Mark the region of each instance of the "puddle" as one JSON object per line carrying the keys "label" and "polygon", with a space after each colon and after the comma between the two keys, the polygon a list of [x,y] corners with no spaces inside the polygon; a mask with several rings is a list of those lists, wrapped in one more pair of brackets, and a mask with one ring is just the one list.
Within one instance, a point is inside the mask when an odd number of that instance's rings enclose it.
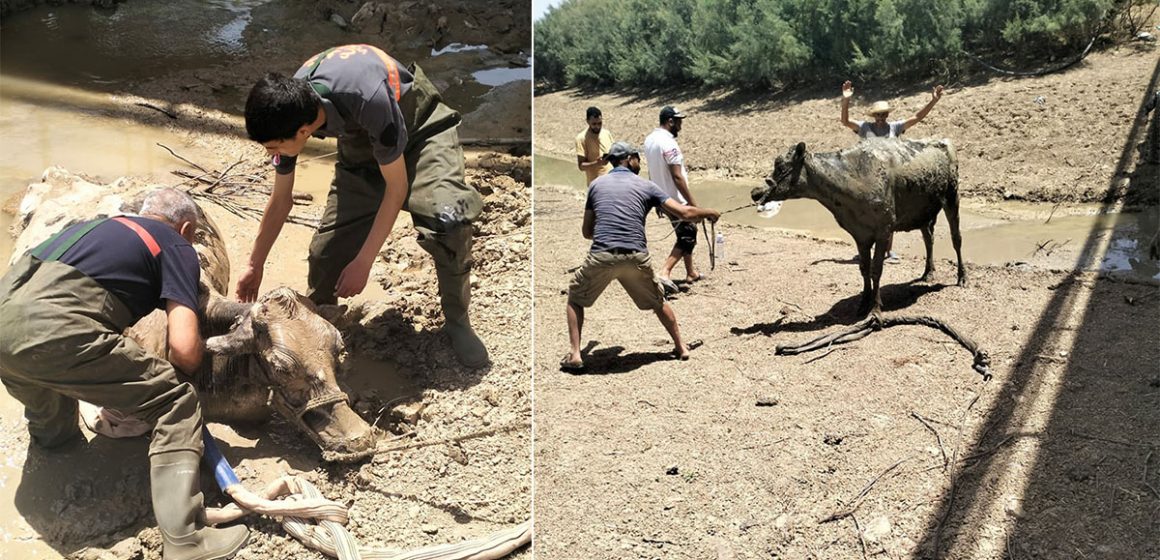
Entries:
{"label": "puddle", "polygon": [[450,53],[454,53],[476,51],[486,51],[489,47],[486,45],[467,45],[459,43],[452,43],[439,50],[432,49],[430,54],[431,58]]}
{"label": "puddle", "polygon": [[[1072,206],[1070,216],[1048,204],[1013,203],[985,204],[965,203],[960,213],[964,260],[975,263],[997,265],[1013,262],[1029,262],[1047,268],[1076,268],[1129,272],[1135,276],[1160,279],[1160,263],[1147,258],[1147,244],[1160,223],[1159,209],[1153,208],[1141,213],[1099,214],[1099,206]],[[724,214],[723,223],[738,223],[765,228],[776,228],[806,232],[814,236],[851,241],[850,257],[856,252],[848,234],[838,226],[831,213],[813,199],[786,200],[774,218],[764,218],[752,207]],[[727,211],[750,203],[749,192],[759,179],[750,184],[738,181],[698,180],[694,176],[691,187],[701,205]],[[534,159],[534,181],[538,184],[564,185],[580,189],[586,188],[584,176],[573,162],[538,154]],[[895,234],[894,250],[906,258],[923,259],[925,250],[919,231]],[[936,259],[955,258],[945,218],[941,213],[935,234],[934,252]],[[1081,254],[1089,244],[1090,254]]]}
{"label": "puddle", "polygon": [[473,78],[481,84],[493,87],[516,81],[525,80],[531,80],[531,67],[518,67],[516,68],[496,68],[478,71],[472,74]]}

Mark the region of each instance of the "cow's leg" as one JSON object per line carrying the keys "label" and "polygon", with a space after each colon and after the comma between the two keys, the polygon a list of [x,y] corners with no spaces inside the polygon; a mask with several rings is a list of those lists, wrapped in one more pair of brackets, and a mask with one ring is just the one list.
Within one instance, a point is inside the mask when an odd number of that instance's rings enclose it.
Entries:
{"label": "cow's leg", "polygon": [[931,281],[935,267],[933,259],[933,240],[934,230],[937,219],[937,213],[933,219],[925,226],[921,230],[926,251],[926,263],[923,275],[919,280],[923,282],[927,282]]}
{"label": "cow's leg", "polygon": [[947,218],[954,249],[956,253],[958,269],[957,284],[964,287],[968,284],[962,256],[961,247],[961,238],[959,218],[959,201],[957,188],[951,188],[943,208]]}
{"label": "cow's leg", "polygon": [[858,315],[862,316],[869,312],[872,305],[873,299],[871,276],[871,249],[873,245],[873,239],[859,240],[855,239],[859,254],[859,267],[864,283],[863,289],[858,310]]}
{"label": "cow's leg", "polygon": [[872,306],[869,314],[878,316],[881,312],[880,280],[886,254],[888,250],[889,244],[884,240],[889,238],[887,233],[887,238],[881,238],[875,243],[870,272],[872,285]]}

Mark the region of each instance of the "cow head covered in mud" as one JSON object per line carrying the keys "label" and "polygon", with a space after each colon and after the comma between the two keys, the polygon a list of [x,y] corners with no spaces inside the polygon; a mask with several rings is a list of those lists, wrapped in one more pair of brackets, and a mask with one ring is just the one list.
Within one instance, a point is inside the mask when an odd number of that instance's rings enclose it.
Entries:
{"label": "cow head covered in mud", "polygon": [[765,186],[758,186],[751,190],[751,199],[759,205],[774,201],[782,201],[803,196],[801,190],[803,186],[801,179],[803,169],[805,165],[806,147],[804,143],[799,143],[787,153],[775,158],[773,173],[765,179]]}
{"label": "cow head covered in mud", "polygon": [[265,293],[253,304],[241,304],[213,296],[206,309],[207,350],[215,356],[213,370],[215,379],[248,368],[250,375],[263,381],[270,391],[272,404],[285,418],[295,424],[322,447],[329,460],[364,455],[373,449],[377,438],[374,430],[349,407],[346,394],[339,388],[336,378],[344,348],[340,333],[330,322],[343,312],[340,306],[317,306],[307,298],[288,288],[283,287]]}
{"label": "cow head covered in mud", "polygon": [[[339,332],[321,313],[332,318],[342,312],[337,306],[315,307],[310,301],[285,287],[266,293],[253,305],[229,301],[224,296],[230,275],[227,251],[217,226],[201,210],[194,243],[202,270],[202,334],[214,356],[205,360],[193,383],[198,387],[204,416],[209,422],[261,421],[270,417],[270,404],[323,448],[325,459],[351,460],[367,456],[375,447],[376,431],[351,409],[336,380],[343,345]],[[60,168],[50,168],[38,183],[29,186],[20,205],[14,254],[18,256],[71,223],[138,210],[146,189],[119,181],[107,186],[91,183]],[[158,309],[128,329],[125,334],[154,355],[166,356],[166,315]]]}

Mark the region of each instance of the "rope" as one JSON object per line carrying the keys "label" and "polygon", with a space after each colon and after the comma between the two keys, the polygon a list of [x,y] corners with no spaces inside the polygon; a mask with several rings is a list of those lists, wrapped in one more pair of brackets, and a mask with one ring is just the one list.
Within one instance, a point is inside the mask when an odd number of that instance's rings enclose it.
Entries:
{"label": "rope", "polygon": [[346,507],[323,497],[320,491],[310,482],[294,476],[283,476],[265,488],[262,495],[254,494],[240,484],[231,485],[225,491],[236,502],[222,508],[206,508],[207,523],[214,525],[236,520],[251,512],[274,517],[283,517],[282,527],[292,536],[309,548],[340,560],[498,560],[530,542],[532,533],[530,521],[496,532],[489,536],[456,543],[431,546],[409,551],[394,551],[362,547],[344,526],[348,520],[348,511]]}

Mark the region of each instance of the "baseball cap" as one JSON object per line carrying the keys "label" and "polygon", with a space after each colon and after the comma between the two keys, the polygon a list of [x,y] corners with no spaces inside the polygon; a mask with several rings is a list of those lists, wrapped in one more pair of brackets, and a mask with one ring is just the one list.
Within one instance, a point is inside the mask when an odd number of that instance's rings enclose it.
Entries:
{"label": "baseball cap", "polygon": [[685,114],[678,109],[672,106],[665,106],[660,113],[660,120],[662,123],[666,121],[671,118],[685,118],[687,114]]}
{"label": "baseball cap", "polygon": [[630,156],[639,154],[638,150],[628,142],[619,141],[614,143],[613,143],[609,150],[605,155],[605,158],[615,160],[623,159]]}

